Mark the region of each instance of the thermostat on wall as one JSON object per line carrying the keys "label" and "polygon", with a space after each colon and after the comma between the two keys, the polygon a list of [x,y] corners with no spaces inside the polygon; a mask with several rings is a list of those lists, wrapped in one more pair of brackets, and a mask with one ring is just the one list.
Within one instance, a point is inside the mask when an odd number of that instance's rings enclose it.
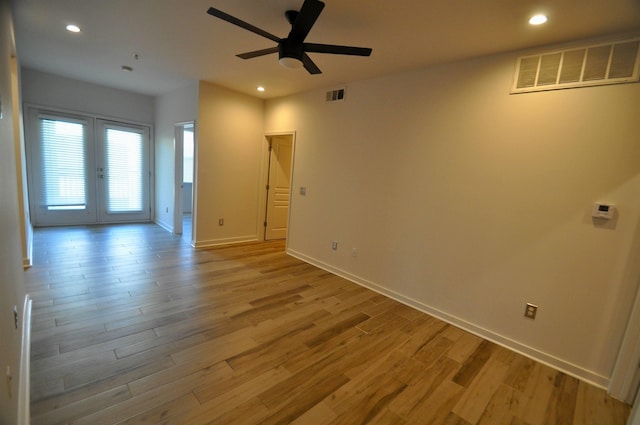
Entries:
{"label": "thermostat on wall", "polygon": [[592,217],[596,218],[607,219],[612,219],[616,208],[615,205],[602,203],[595,203],[593,207],[592,213]]}

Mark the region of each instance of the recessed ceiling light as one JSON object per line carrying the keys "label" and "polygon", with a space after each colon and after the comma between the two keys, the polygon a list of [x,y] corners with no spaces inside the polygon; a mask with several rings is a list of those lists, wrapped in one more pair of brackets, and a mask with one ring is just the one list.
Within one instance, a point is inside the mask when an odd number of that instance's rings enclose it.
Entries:
{"label": "recessed ceiling light", "polygon": [[547,17],[543,14],[538,14],[533,16],[529,19],[529,23],[532,25],[540,25],[545,23],[546,21],[547,23]]}
{"label": "recessed ceiling light", "polygon": [[264,92],[265,90],[265,88],[261,86],[257,87],[257,90],[261,92]]}
{"label": "recessed ceiling light", "polygon": [[76,25],[72,24],[70,24],[66,26],[66,29],[70,32],[76,33],[80,32],[80,28]]}

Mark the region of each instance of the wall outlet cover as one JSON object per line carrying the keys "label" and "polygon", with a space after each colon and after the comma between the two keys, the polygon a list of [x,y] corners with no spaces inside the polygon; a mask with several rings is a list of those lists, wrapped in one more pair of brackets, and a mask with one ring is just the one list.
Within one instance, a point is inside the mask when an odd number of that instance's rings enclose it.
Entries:
{"label": "wall outlet cover", "polygon": [[538,306],[534,305],[530,303],[527,303],[526,306],[524,316],[531,319],[535,319],[537,312]]}

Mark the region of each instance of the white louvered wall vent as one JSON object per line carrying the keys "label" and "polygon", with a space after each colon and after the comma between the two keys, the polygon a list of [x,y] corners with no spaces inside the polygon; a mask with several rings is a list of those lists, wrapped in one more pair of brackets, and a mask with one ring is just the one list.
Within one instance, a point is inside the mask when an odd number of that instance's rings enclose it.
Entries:
{"label": "white louvered wall vent", "polygon": [[535,55],[520,57],[517,63],[511,93],[519,93],[601,85],[634,82],[639,81],[640,65],[640,38],[546,53]]}
{"label": "white louvered wall vent", "polygon": [[331,102],[344,101],[346,92],[345,88],[341,88],[339,89],[328,91],[326,93],[326,102]]}

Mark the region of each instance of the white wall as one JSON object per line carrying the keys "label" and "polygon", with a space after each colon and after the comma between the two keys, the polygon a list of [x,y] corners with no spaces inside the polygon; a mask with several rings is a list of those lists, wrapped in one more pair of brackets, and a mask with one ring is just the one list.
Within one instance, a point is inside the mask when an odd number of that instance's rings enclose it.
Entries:
{"label": "white wall", "polygon": [[[263,100],[242,94],[205,82],[200,82],[198,111],[199,115],[196,128],[196,158],[195,212],[194,235],[197,247],[228,243],[258,240],[258,206],[261,165],[261,151],[263,144],[263,124],[264,104]],[[224,219],[224,226],[218,226],[218,219]]]}
{"label": "white wall", "polygon": [[154,97],[67,78],[27,68],[22,68],[22,94],[23,102],[79,112],[85,112],[111,118],[119,118],[131,122],[150,124],[154,122]]}
{"label": "white wall", "polygon": [[[431,313],[605,387],[611,373],[640,275],[638,250],[640,206],[640,119],[640,84],[635,84],[509,95],[516,54],[478,59],[349,84],[345,102],[325,103],[323,90],[267,101],[265,132],[296,131],[296,151],[288,251],[295,255],[391,295]],[[595,201],[614,202],[619,208],[619,218],[607,224],[594,223],[589,214]],[[540,306],[535,321],[522,317],[527,301]],[[305,198],[298,194],[299,185],[308,187]],[[331,251],[331,240],[339,241],[338,252]],[[357,258],[350,254],[357,247]]]}
{"label": "white wall", "polygon": [[156,205],[155,209],[156,213],[155,221],[162,226],[169,230],[173,230],[174,220],[175,156],[174,140],[175,136],[175,124],[190,121],[196,121],[198,113],[198,82],[193,83],[187,86],[177,89],[163,95],[157,96],[155,102],[155,152],[156,184],[155,195]]}
{"label": "white wall", "polygon": [[[12,75],[11,58],[13,47],[13,26],[8,1],[0,0],[0,98],[2,102],[2,117],[0,121],[0,200],[0,234],[2,238],[0,245],[0,367],[2,373],[2,385],[0,385],[0,424],[16,424],[18,419],[18,390],[20,361],[20,329],[14,329],[13,307],[17,306],[21,318],[22,317],[25,292],[23,277],[20,225],[20,215],[18,205],[19,196],[14,137],[14,114],[12,108],[13,97],[17,95],[12,89]],[[8,366],[11,371],[13,380],[7,385],[5,375]]]}
{"label": "white wall", "polygon": [[26,156],[22,107],[20,88],[20,68],[18,64],[17,56],[11,59],[11,70],[12,90],[14,94],[12,101],[14,132],[14,147],[16,154],[16,168],[19,198],[18,201],[22,247],[23,265],[27,267],[31,266],[32,262],[33,228],[31,223],[27,179]]}

